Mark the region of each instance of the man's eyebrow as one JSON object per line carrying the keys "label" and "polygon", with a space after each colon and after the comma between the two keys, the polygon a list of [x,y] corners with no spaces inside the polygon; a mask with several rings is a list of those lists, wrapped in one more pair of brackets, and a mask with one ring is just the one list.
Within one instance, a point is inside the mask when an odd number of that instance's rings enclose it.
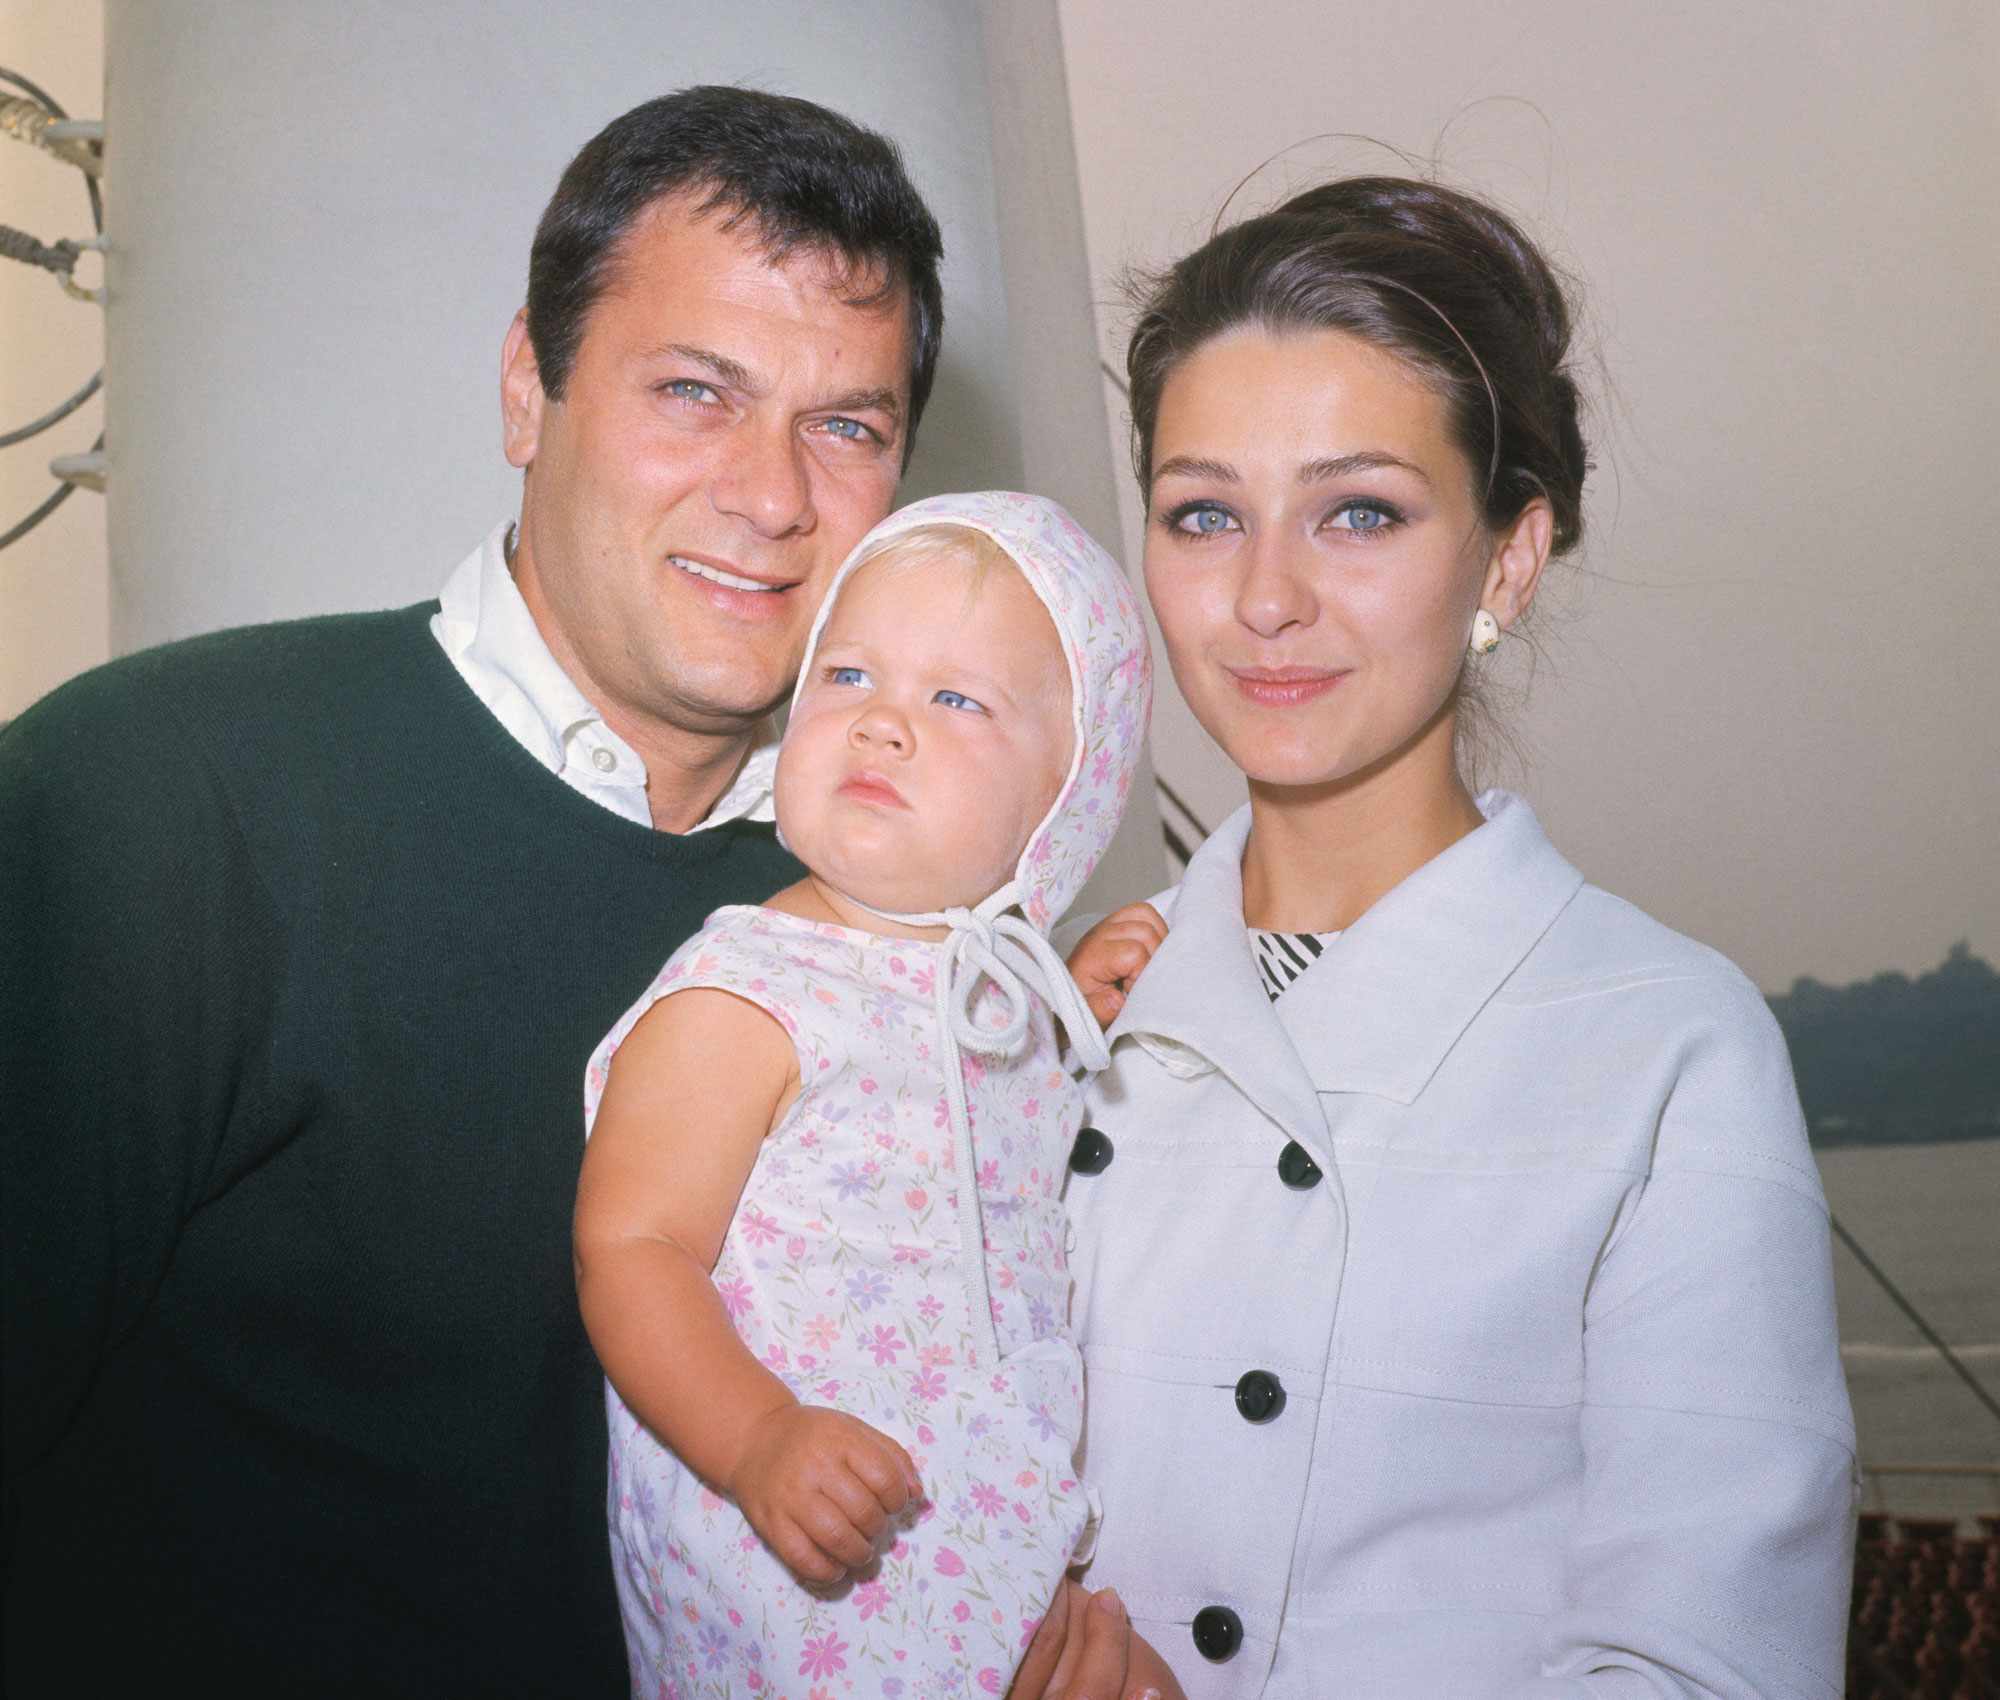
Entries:
{"label": "man's eyebrow", "polygon": [[674,357],[698,366],[724,383],[752,395],[762,394],[762,387],[748,367],[729,356],[694,345],[679,343],[668,343],[645,351],[640,359],[650,361]]}
{"label": "man's eyebrow", "polygon": [[900,396],[893,388],[879,387],[846,392],[818,404],[819,408],[836,412],[856,412],[879,411],[898,421],[902,418],[902,405]]}

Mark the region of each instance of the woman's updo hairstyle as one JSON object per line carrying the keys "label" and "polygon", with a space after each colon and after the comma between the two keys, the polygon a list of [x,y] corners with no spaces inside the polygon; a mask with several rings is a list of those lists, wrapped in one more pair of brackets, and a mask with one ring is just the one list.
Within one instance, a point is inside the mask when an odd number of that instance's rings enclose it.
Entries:
{"label": "woman's updo hairstyle", "polygon": [[1224,229],[1165,271],[1139,278],[1133,290],[1139,313],[1126,355],[1136,468],[1143,492],[1151,483],[1153,438],[1162,390],[1179,363],[1213,337],[1237,327],[1344,330],[1403,360],[1434,385],[1446,404],[1450,430],[1468,460],[1488,525],[1507,525],[1537,494],[1547,497],[1554,516],[1552,554],[1572,549],[1583,533],[1582,488],[1587,468],[1577,389],[1568,369],[1572,318],[1561,282],[1531,240],[1505,215],[1471,196],[1421,180],[1379,176],[1340,179],[1303,192],[1271,211]]}

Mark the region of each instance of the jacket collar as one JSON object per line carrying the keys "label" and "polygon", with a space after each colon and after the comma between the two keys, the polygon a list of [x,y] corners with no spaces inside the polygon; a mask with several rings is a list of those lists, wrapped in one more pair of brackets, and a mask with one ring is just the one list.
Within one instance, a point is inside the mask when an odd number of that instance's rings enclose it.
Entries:
{"label": "jacket collar", "polygon": [[1487,821],[1417,870],[1370,908],[1332,944],[1318,965],[1289,989],[1275,1008],[1296,1040],[1319,1090],[1362,1092],[1409,1104],[1417,1098],[1461,1035],[1580,889],[1583,876],[1552,847],[1527,803],[1507,792],[1487,791],[1477,801]]}
{"label": "jacket collar", "polygon": [[1251,822],[1247,803],[1218,827],[1194,854],[1172,899],[1167,937],[1139,979],[1106,1037],[1110,1043],[1129,1033],[1172,1072],[1187,1075],[1218,1068],[1266,1114],[1325,1158],[1325,1126],[1314,1084],[1263,989],[1242,920],[1241,861]]}
{"label": "jacket collar", "polygon": [[1248,804],[1222,824],[1195,854],[1174,899],[1167,939],[1138,982],[1109,1035],[1161,1039],[1197,1052],[1286,1127],[1320,1128],[1317,1092],[1360,1091],[1408,1105],[1416,1099],[1463,1032],[1577,893],[1583,878],[1550,844],[1526,802],[1508,793],[1489,790],[1477,799],[1486,822],[1409,876],[1341,934],[1322,958],[1272,1005],[1258,980],[1242,917],[1241,860],[1251,821]]}

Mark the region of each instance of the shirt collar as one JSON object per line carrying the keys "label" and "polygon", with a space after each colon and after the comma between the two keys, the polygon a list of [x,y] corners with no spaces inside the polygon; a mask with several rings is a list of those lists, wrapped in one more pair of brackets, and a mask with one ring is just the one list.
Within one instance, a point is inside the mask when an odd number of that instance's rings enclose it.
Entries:
{"label": "shirt collar", "polygon": [[1410,875],[1342,933],[1320,962],[1273,1005],[1259,986],[1242,919],[1241,860],[1250,825],[1250,806],[1239,808],[1197,851],[1175,896],[1168,935],[1111,1029],[1197,1052],[1286,1126],[1315,1126],[1318,1091],[1355,1091],[1413,1103],[1465,1029],[1579,890],[1583,877],[1550,845],[1527,803],[1508,793],[1490,790],[1476,800],[1486,822]]}
{"label": "shirt collar", "polygon": [[[553,656],[517,586],[507,559],[513,523],[502,521],[454,571],[440,591],[436,632],[448,655],[486,706],[551,772],[561,774],[580,753],[579,735],[588,731],[591,750],[609,749],[617,764],[609,775],[591,777],[592,787],[646,788],[647,772],[643,759],[614,731]],[[752,750],[733,782],[695,830],[741,818],[770,820],[777,741],[769,737]]]}

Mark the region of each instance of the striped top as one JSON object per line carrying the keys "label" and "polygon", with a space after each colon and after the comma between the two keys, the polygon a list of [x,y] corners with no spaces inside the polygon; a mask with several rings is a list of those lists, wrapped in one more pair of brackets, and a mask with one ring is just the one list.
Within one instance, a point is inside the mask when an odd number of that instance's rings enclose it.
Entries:
{"label": "striped top", "polygon": [[1273,1002],[1317,960],[1327,946],[1340,935],[1338,931],[1318,933],[1282,933],[1252,928],[1248,930],[1253,953],[1267,994]]}

